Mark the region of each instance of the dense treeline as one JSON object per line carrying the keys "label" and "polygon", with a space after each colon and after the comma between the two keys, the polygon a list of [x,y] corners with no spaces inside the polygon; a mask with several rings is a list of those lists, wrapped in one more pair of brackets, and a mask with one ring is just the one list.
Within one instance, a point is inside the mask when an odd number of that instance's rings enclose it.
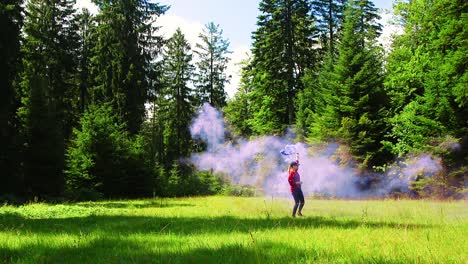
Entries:
{"label": "dense treeline", "polygon": [[311,143],[339,142],[363,171],[381,169],[395,160],[420,153],[429,153],[442,157],[446,170],[433,179],[436,186],[463,188],[463,181],[468,173],[467,162],[468,118],[467,107],[468,81],[467,66],[468,58],[466,25],[468,21],[466,1],[431,0],[397,1],[394,6],[396,23],[402,28],[402,33],[394,37],[387,55],[378,40],[383,26],[379,24],[379,13],[370,0],[287,1],[267,0],[261,1],[258,28],[254,33],[252,55],[244,64],[240,89],[224,111],[237,132],[253,136],[258,135],[284,132],[288,126],[292,126],[300,137]]}
{"label": "dense treeline", "polygon": [[229,60],[229,43],[218,24],[208,23],[200,36],[198,44],[192,47],[179,29],[167,40],[158,33],[158,19],[169,7],[147,0],[94,0],[100,11],[94,16],[86,10],[74,10],[75,0],[3,0],[0,6],[0,72],[0,166],[1,176],[0,195],[25,198],[67,197],[74,199],[93,199],[108,197],[166,196],[208,194],[220,191],[223,182],[209,172],[199,172],[179,160],[204,147],[191,140],[189,129],[190,123],[199,106],[207,102],[223,110],[238,134],[250,136],[284,133],[287,127],[294,127],[298,135],[310,142],[337,141],[348,147],[363,169],[381,167],[396,158],[421,152],[431,152],[443,157],[448,170],[444,174],[445,184],[461,184],[466,174],[467,106],[467,4],[463,1],[429,0],[403,1],[395,4],[395,17],[404,32],[395,37],[388,56],[377,40],[382,31],[377,8],[368,0],[262,0],[256,29],[253,33],[252,57],[243,63],[241,86],[233,99],[228,102],[224,87],[230,81],[225,71]]}
{"label": "dense treeline", "polygon": [[[189,131],[190,122],[198,106],[207,100],[219,106],[226,105],[224,86],[228,81],[225,74],[229,42],[222,37],[222,30],[213,23],[207,24],[207,30],[201,34],[198,54],[201,59],[196,68],[193,62],[192,49],[179,29],[170,39],[164,39],[158,32],[157,18],[167,11],[167,6],[145,0],[93,1],[99,8],[98,14],[93,15],[87,10],[74,10],[75,0],[50,1],[46,0],[18,1],[4,1],[0,4],[1,26],[8,30],[1,32],[1,69],[2,75],[1,144],[0,165],[2,180],[0,193],[2,197],[38,198],[43,199],[65,197],[76,199],[95,199],[103,197],[132,197],[156,195],[161,196],[208,194],[218,192],[222,182],[210,173],[194,171],[190,165],[177,163],[180,158],[187,157],[193,148]],[[209,63],[202,63],[209,58]]]}

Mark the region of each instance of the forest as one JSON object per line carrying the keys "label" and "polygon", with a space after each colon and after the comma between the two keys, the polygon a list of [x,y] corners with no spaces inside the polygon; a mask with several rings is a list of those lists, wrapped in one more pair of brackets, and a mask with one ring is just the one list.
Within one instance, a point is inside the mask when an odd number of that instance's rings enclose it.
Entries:
{"label": "forest", "polygon": [[468,35],[468,2],[460,0],[399,0],[395,2],[393,20],[403,31],[393,37],[390,48],[386,49],[377,41],[383,30],[378,10],[370,0],[260,0],[256,29],[252,34],[251,56],[242,63],[242,78],[235,97],[228,98],[225,88],[230,79],[226,71],[231,51],[220,25],[208,21],[197,45],[192,46],[179,28],[169,39],[162,36],[158,21],[171,7],[149,0],[93,0],[100,10],[97,14],[74,8],[75,0],[1,0],[0,8],[0,201],[57,200],[96,200],[106,198],[170,197],[215,194],[235,189],[224,178],[211,171],[202,171],[183,161],[193,153],[204,151],[207,144],[191,138],[190,125],[203,104],[207,103],[222,111],[233,134],[228,137],[254,138],[266,135],[283,135],[291,129],[299,140],[314,145],[337,142],[346,149],[360,172],[381,171],[399,159],[424,152],[441,158],[443,170],[416,186],[428,196],[447,197],[465,197],[468,168],[467,144],[468,140]]}

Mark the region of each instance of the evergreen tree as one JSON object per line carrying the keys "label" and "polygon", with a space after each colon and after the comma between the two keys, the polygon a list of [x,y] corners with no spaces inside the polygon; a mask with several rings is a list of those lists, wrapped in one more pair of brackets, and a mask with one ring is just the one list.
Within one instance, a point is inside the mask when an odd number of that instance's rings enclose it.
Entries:
{"label": "evergreen tree", "polygon": [[251,101],[252,91],[250,88],[250,81],[252,76],[248,74],[252,72],[248,67],[250,63],[250,58],[249,58],[241,62],[242,74],[240,86],[234,97],[227,105],[223,110],[224,114],[229,122],[231,126],[230,130],[235,132],[240,135],[248,135],[252,134],[251,125],[249,124],[249,120],[252,120],[253,113],[251,109]]}
{"label": "evergreen tree", "polygon": [[186,157],[190,152],[191,146],[191,137],[189,129],[190,123],[193,116],[194,95],[193,89],[189,87],[194,68],[191,62],[192,60],[191,47],[179,27],[169,40],[163,54],[163,67],[164,97],[165,99],[163,113],[160,114],[164,121],[164,133],[165,165],[170,166],[174,160],[182,157]]}
{"label": "evergreen tree", "polygon": [[79,105],[80,113],[84,113],[86,106],[90,104],[89,95],[89,90],[93,85],[93,78],[91,74],[92,67],[91,58],[93,57],[92,50],[96,43],[95,34],[96,36],[96,24],[93,17],[87,9],[83,9],[81,13],[77,15],[77,19],[79,38],[79,47],[78,51],[79,65],[78,71],[79,71],[78,81],[79,85],[79,99],[80,103]]}
{"label": "evergreen tree", "polygon": [[212,22],[211,22],[206,25],[204,30],[199,36],[201,43],[196,43],[196,48],[194,52],[198,55],[199,60],[196,64],[197,68],[196,78],[195,82],[199,99],[201,105],[206,102],[217,108],[223,108],[226,104],[226,99],[225,84],[229,82],[229,78],[225,73],[229,59],[228,54],[232,52],[228,50],[230,42],[222,37],[223,32],[220,27]]}
{"label": "evergreen tree", "polygon": [[363,167],[376,163],[381,146],[380,144],[385,128],[382,118],[385,109],[386,99],[383,89],[383,76],[382,53],[381,49],[376,43],[380,27],[376,22],[378,16],[375,9],[369,0],[349,1],[344,14],[343,34],[338,47],[339,56],[336,65],[332,65],[332,59],[328,55],[328,61],[320,75],[319,80],[320,89],[318,95],[317,107],[313,115],[314,120],[311,126],[310,135],[312,139],[323,140],[327,139],[344,140],[358,159],[363,161]]}
{"label": "evergreen tree", "polygon": [[31,0],[26,3],[26,18],[24,28],[25,37],[22,49],[24,55],[21,88],[22,105],[18,112],[22,122],[22,133],[26,139],[25,160],[25,187],[29,195],[59,195],[63,189],[63,174],[65,143],[71,131],[71,127],[74,122],[73,117],[73,102],[76,91],[74,82],[76,65],[74,53],[76,49],[77,37],[73,14],[74,1],[63,1]]}
{"label": "evergreen tree", "polygon": [[0,147],[0,168],[1,174],[0,182],[2,182],[0,189],[0,193],[10,192],[15,193],[19,186],[19,176],[18,172],[20,160],[19,153],[18,122],[15,114],[19,105],[17,94],[18,82],[18,73],[20,65],[20,31],[23,23],[22,10],[22,1],[14,0],[8,0],[0,2],[0,26],[2,30],[0,33]]}
{"label": "evergreen tree", "polygon": [[336,54],[336,49],[335,47],[338,42],[339,36],[342,26],[343,18],[343,14],[345,6],[347,0],[313,0],[311,4],[314,16],[317,22],[317,28],[319,32],[319,37],[322,48],[322,52],[325,56],[329,51],[334,57]]}
{"label": "evergreen tree", "polygon": [[167,182],[167,195],[173,197],[177,196],[182,195],[181,185],[182,181],[180,175],[179,175],[181,171],[180,172],[179,166],[177,162],[173,162],[172,167],[169,172],[169,176]]}
{"label": "evergreen tree", "polygon": [[310,124],[314,122],[313,113],[317,111],[326,111],[323,100],[319,98],[330,92],[330,74],[334,67],[338,54],[337,46],[341,37],[343,25],[343,16],[344,10],[347,0],[314,0],[312,3],[312,11],[316,19],[319,40],[321,46],[318,50],[319,53],[317,67],[312,67],[307,69],[302,80],[304,86],[304,90],[299,92],[297,99],[297,113],[296,130],[299,136],[307,136]]}
{"label": "evergreen tree", "polygon": [[394,39],[392,51],[389,56],[387,67],[388,74],[385,85],[391,99],[391,111],[393,116],[389,121],[393,127],[386,144],[398,157],[410,152],[417,152],[431,147],[448,135],[460,139],[467,138],[467,87],[468,78],[467,65],[466,25],[468,21],[466,14],[468,4],[462,1],[450,1],[446,0],[438,1],[416,0],[408,2],[401,2],[396,5],[396,12],[404,28],[404,33]]}
{"label": "evergreen tree", "polygon": [[[149,81],[148,108],[149,117],[146,121],[142,130],[141,133],[145,139],[146,152],[147,156],[145,159],[149,168],[153,168],[155,171],[155,175],[159,175],[159,181],[162,179],[158,172],[160,167],[164,167],[163,163],[164,157],[164,140],[163,136],[164,126],[164,121],[162,115],[167,107],[167,101],[164,94],[163,75],[163,61],[160,59],[150,61],[148,81]],[[156,41],[147,47],[151,55],[156,59],[162,52],[166,41],[160,36],[155,36]],[[163,192],[162,188],[158,187],[154,190],[159,193]],[[160,29],[156,26],[156,30]]]}
{"label": "evergreen tree", "polygon": [[153,26],[155,18],[166,12],[168,7],[146,0],[93,0],[101,10],[96,19],[98,25],[96,29],[97,42],[93,51],[94,55],[92,59],[96,85],[92,90],[91,95],[93,102],[112,102],[116,110],[127,125],[127,130],[132,134],[137,134],[145,117],[145,103],[148,99],[149,81],[151,70],[150,65],[155,56],[151,50],[161,38],[153,34],[157,28]]}
{"label": "evergreen tree", "polygon": [[67,195],[71,198],[78,200],[85,199],[93,199],[101,197],[141,197],[148,196],[154,187],[150,170],[145,166],[143,156],[143,143],[140,137],[132,138],[125,129],[125,125],[114,112],[110,104],[106,103],[100,106],[90,105],[81,119],[79,129],[74,129],[74,136],[66,155],[66,171]]}
{"label": "evergreen tree", "polygon": [[293,123],[295,119],[295,110],[294,103],[297,92],[303,89],[301,80],[307,67],[314,67],[315,63],[313,46],[315,42],[316,29],[315,29],[309,1],[297,0],[288,0],[284,1],[274,0],[260,1],[260,15],[257,22],[258,28],[253,34],[253,58],[250,67],[252,73],[248,74],[252,76],[249,84],[252,88],[252,105],[253,117],[250,121],[252,129],[255,133],[284,132],[284,127]]}
{"label": "evergreen tree", "polygon": [[[337,105],[339,102],[334,101],[332,96],[336,83],[333,82],[335,62],[334,56],[330,50],[329,50],[320,69],[317,71],[313,69],[308,69],[303,79],[304,90],[299,93],[297,104],[298,110],[297,115],[296,130],[299,136],[307,137],[310,136],[308,140],[318,141],[327,139],[320,136],[331,136],[336,130],[328,131],[330,133],[324,133],[324,127],[339,127],[336,123],[339,119],[332,113],[333,105]],[[317,122],[321,121],[326,123],[317,127]]]}

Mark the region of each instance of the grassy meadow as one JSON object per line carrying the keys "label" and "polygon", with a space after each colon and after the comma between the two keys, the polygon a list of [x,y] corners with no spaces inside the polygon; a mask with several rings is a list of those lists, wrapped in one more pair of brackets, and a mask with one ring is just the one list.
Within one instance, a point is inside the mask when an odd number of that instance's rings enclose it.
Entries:
{"label": "grassy meadow", "polygon": [[223,197],[201,197],[192,198],[89,202],[53,205],[39,203],[16,207],[5,205],[0,208],[0,262],[5,263],[233,263],[468,263],[468,207],[465,201],[452,202],[378,200],[362,201],[332,200],[306,200],[304,211],[305,217],[292,219],[290,215],[291,199]]}

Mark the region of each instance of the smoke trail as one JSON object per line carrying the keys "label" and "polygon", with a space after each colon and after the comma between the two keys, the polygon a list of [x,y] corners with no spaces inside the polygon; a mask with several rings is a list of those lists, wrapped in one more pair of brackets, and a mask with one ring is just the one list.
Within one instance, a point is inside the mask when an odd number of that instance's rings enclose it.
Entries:
{"label": "smoke trail", "polygon": [[[290,137],[264,136],[250,140],[242,139],[226,142],[225,137],[226,127],[221,113],[209,105],[205,104],[191,126],[192,137],[196,139],[202,139],[209,145],[206,152],[193,154],[189,160],[200,170],[210,170],[228,177],[233,184],[248,185],[254,186],[260,189],[267,195],[280,196],[289,195],[289,186],[287,182],[287,167],[293,156],[285,156],[280,153],[287,145],[293,145],[300,158],[300,165],[299,172],[304,183],[302,188],[306,194],[318,193],[343,198],[356,198],[374,196],[385,196],[396,190],[400,192],[408,192],[410,183],[420,176],[430,176],[441,169],[440,160],[427,155],[416,157],[397,163],[384,174],[378,175],[360,175],[356,166],[341,164],[340,156],[336,154],[341,146],[335,143],[331,143],[322,148],[311,153],[311,147],[303,143],[292,143]],[[376,179],[380,180],[374,183]]]}
{"label": "smoke trail", "polygon": [[208,146],[208,150],[212,150],[219,145],[223,144],[224,140],[224,135],[225,125],[222,118],[222,114],[214,108],[207,103],[205,103],[202,108],[199,115],[192,124],[190,129],[193,139],[201,139],[206,142]]}

